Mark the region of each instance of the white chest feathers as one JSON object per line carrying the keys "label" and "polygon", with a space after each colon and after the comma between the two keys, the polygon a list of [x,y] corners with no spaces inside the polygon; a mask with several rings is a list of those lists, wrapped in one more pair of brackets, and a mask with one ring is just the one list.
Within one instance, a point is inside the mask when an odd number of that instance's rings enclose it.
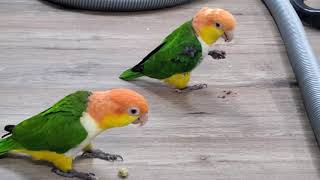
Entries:
{"label": "white chest feathers", "polygon": [[197,38],[201,45],[202,49],[202,58],[204,58],[208,55],[210,48],[210,46],[204,42],[201,38],[201,37],[198,36]]}
{"label": "white chest feathers", "polygon": [[68,156],[74,157],[80,152],[88,145],[89,145],[94,138],[100,133],[102,132],[102,129],[100,129],[93,118],[87,113],[85,111],[80,119],[80,121],[83,127],[84,127],[88,134],[86,138],[77,146],[71,149],[64,154]]}

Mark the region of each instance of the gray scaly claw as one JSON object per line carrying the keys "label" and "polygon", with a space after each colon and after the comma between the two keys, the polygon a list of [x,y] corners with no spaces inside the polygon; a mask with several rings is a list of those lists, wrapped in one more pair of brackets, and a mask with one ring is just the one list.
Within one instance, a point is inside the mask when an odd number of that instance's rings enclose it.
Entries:
{"label": "gray scaly claw", "polygon": [[209,55],[214,59],[225,59],[226,57],[226,52],[222,50],[211,50],[213,51],[209,51],[208,55]]}
{"label": "gray scaly claw", "polygon": [[68,178],[77,178],[83,180],[98,180],[98,178],[94,175],[96,174],[90,173],[86,173],[80,172],[73,170],[72,170],[69,172],[64,172],[59,169],[58,169],[54,167],[52,170],[52,172],[60,176]]}
{"label": "gray scaly claw", "polygon": [[102,151],[98,150],[90,150],[92,151],[87,151],[82,154],[81,157],[86,158],[97,158],[102,159],[104,160],[113,162],[114,161],[123,161],[123,160],[122,156],[119,155],[106,153]]}
{"label": "gray scaly claw", "polygon": [[191,92],[191,91],[203,89],[208,87],[207,84],[196,84],[196,85],[185,87],[187,88],[181,89],[176,89],[177,94],[178,93],[182,93]]}

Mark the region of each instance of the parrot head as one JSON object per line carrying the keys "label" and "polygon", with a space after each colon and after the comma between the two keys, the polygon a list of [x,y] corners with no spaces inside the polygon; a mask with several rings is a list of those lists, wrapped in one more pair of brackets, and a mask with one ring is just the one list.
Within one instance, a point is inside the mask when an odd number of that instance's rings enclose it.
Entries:
{"label": "parrot head", "polygon": [[148,104],[146,100],[143,96],[132,90],[119,88],[120,89],[114,89],[106,91],[99,91],[93,92],[89,99],[88,107],[87,111],[93,118],[101,129],[107,129],[117,127],[122,127],[131,124],[140,124],[141,127],[147,122],[148,118]]}
{"label": "parrot head", "polygon": [[236,21],[232,14],[225,10],[221,9],[213,9],[206,7],[204,7],[197,13],[193,19],[192,24],[197,34],[206,44],[211,45],[221,37],[225,39],[226,42],[230,42],[233,38],[233,29],[235,28],[236,22]]}

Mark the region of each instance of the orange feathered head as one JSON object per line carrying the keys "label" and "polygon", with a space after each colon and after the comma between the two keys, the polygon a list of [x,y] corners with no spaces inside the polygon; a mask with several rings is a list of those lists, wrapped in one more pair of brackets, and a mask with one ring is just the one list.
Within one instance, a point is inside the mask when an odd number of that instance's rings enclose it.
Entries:
{"label": "orange feathered head", "polygon": [[[206,38],[211,38],[206,36],[221,36],[227,41],[231,41],[232,39],[232,32],[236,25],[236,21],[232,14],[229,12],[225,10],[217,8],[216,9],[212,9],[207,7],[203,7],[194,17],[193,20],[193,26],[199,36],[200,35],[205,36],[205,37]],[[217,37],[210,37],[212,38],[216,38]]]}
{"label": "orange feathered head", "polygon": [[149,110],[147,101],[143,96],[136,92],[128,89],[121,88],[117,89],[114,89],[106,91],[99,91],[93,92],[91,96],[89,97],[89,101],[87,111],[97,122],[100,127],[104,129],[116,127],[120,127],[125,126],[131,123],[136,124],[144,125],[147,121],[148,116],[147,115]]}

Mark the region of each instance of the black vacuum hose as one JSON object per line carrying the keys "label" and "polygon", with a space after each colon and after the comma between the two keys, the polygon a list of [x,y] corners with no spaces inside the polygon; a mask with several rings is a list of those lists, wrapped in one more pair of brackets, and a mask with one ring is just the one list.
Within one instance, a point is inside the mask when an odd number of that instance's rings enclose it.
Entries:
{"label": "black vacuum hose", "polygon": [[48,1],[62,6],[67,7],[82,9],[88,10],[107,11],[135,11],[148,10],[169,7],[192,1],[193,0],[46,0]]}
{"label": "black vacuum hose", "polygon": [[317,140],[319,146],[320,138],[320,65],[310,45],[301,22],[297,14],[294,9],[290,3],[290,0],[263,0],[266,5],[270,11],[277,24],[279,30],[286,47],[289,59],[298,82],[299,86],[307,113]]}
{"label": "black vacuum hose", "polygon": [[320,28],[320,9],[310,8],[312,7],[307,6],[304,2],[304,0],[291,0],[291,3],[293,7],[294,7],[302,21],[307,24],[311,26],[316,28]]}

